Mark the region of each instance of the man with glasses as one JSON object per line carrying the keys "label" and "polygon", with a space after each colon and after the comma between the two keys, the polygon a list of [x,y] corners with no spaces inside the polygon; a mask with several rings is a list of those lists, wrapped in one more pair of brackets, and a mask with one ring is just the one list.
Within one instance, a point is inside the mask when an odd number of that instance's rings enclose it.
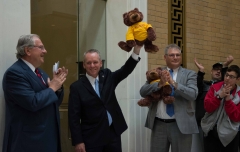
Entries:
{"label": "man with glasses", "polygon": [[197,76],[196,72],[181,67],[181,62],[182,58],[181,51],[180,47],[175,44],[170,44],[165,48],[165,52],[164,59],[166,62],[167,67],[163,68],[168,72],[161,77],[161,81],[158,83],[149,84],[147,81],[140,90],[141,97],[145,97],[160,88],[167,82],[171,85],[174,91],[172,96],[176,99],[173,103],[169,102],[171,98],[170,96],[162,100],[157,101],[159,102],[154,102],[149,106],[149,110],[146,122],[146,127],[152,130],[151,139],[150,152],[168,152],[171,144],[171,152],[190,152],[192,143],[192,134],[198,133],[198,128],[195,117],[195,110],[193,104],[198,94],[197,83]]}
{"label": "man with glasses", "polygon": [[63,67],[58,69],[58,71],[53,73],[53,77],[51,81],[47,74],[39,68],[44,62],[44,57],[47,52],[39,36],[35,34],[30,34],[28,35],[23,35],[19,38],[18,43],[16,48],[17,50],[16,56],[18,60],[10,67],[7,70],[4,75],[2,83],[6,105],[6,114],[5,129],[2,152],[61,152],[60,141],[60,126],[59,107],[63,98],[63,90],[62,86],[69,71]]}
{"label": "man with glasses", "polygon": [[237,84],[240,79],[240,68],[236,65],[231,65],[227,70],[223,81],[212,85],[206,95],[204,102],[204,107],[206,112],[201,122],[201,126],[205,136],[204,139],[204,144],[205,152],[213,152],[217,151],[232,152],[238,152],[238,141],[239,139],[238,134],[238,130],[240,123],[240,88]]}
{"label": "man with glasses", "polygon": [[204,148],[203,141],[203,133],[201,127],[201,120],[206,112],[204,108],[204,99],[211,85],[216,83],[222,81],[223,79],[222,73],[226,73],[228,66],[233,60],[233,58],[230,54],[226,59],[226,61],[222,63],[220,62],[213,64],[211,72],[211,79],[210,81],[204,80],[205,70],[204,66],[202,64],[198,63],[197,59],[195,58],[194,62],[198,69],[197,83],[198,89],[198,96],[196,100],[196,117],[197,123],[199,127],[199,134],[194,135],[196,138],[196,143],[194,139],[193,142],[192,152],[202,152]]}

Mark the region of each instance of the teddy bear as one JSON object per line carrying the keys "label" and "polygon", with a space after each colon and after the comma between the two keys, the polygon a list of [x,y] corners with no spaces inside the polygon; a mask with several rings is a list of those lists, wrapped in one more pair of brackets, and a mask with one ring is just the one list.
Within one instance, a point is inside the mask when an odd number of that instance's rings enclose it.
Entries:
{"label": "teddy bear", "polygon": [[128,29],[128,30],[126,34],[126,42],[122,41],[121,40],[118,44],[121,49],[126,51],[129,52],[131,51],[132,47],[134,47],[136,45],[143,46],[144,44],[145,51],[150,53],[154,53],[159,51],[159,48],[155,45],[152,44],[152,40],[153,42],[156,38],[156,35],[151,25],[146,23],[147,22],[142,22],[143,18],[143,16],[142,12],[139,11],[138,8],[136,8],[132,10],[123,14],[123,20],[125,25],[130,27]]}
{"label": "teddy bear", "polygon": [[[145,98],[141,99],[138,101],[138,105],[144,107],[144,106],[148,106],[153,102],[157,102],[162,99],[165,104],[167,104],[171,103],[175,100],[173,96],[171,96],[172,90],[172,88],[168,82],[166,82],[160,89],[154,92],[150,95],[146,96]],[[150,70],[146,72],[146,77],[149,84],[158,83],[161,81],[161,76],[167,72],[162,72],[162,68],[160,67],[158,67],[158,68]]]}

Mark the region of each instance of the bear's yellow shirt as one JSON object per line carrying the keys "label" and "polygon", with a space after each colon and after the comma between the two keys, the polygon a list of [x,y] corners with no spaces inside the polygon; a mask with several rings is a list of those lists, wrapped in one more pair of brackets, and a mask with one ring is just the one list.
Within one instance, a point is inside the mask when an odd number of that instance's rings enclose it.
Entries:
{"label": "bear's yellow shirt", "polygon": [[147,29],[150,27],[152,27],[151,24],[147,24],[146,22],[140,22],[136,23],[128,28],[128,30],[126,34],[126,40],[135,40],[135,39],[139,41],[142,41],[146,39],[147,37]]}

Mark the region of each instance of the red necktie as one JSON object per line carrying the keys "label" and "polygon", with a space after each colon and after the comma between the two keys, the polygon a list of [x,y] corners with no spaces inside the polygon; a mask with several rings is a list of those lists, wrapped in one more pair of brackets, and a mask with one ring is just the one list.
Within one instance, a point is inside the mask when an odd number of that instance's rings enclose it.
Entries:
{"label": "red necktie", "polygon": [[46,85],[44,81],[43,80],[43,79],[37,67],[35,70],[35,72],[37,76],[41,81],[44,85]]}

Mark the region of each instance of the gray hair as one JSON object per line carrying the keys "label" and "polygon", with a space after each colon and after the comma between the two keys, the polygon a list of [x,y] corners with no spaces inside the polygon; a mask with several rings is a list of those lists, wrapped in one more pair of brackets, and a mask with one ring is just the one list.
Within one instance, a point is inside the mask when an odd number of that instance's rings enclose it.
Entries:
{"label": "gray hair", "polygon": [[35,45],[34,37],[35,38],[39,38],[40,40],[40,37],[36,34],[27,34],[29,35],[24,35],[20,36],[20,39],[19,37],[18,42],[16,48],[17,52],[16,55],[17,59],[21,58],[26,55],[25,51],[25,47],[31,47]]}
{"label": "gray hair", "polygon": [[91,50],[86,51],[83,56],[83,60],[85,63],[85,58],[87,53],[97,53],[99,57],[100,62],[101,60],[100,52],[98,50],[94,49],[89,49]]}
{"label": "gray hair", "polygon": [[172,48],[179,50],[180,54],[181,53],[181,49],[178,45],[174,44],[169,44],[165,49],[164,51],[165,55],[168,54],[168,50],[170,49],[174,49]]}

